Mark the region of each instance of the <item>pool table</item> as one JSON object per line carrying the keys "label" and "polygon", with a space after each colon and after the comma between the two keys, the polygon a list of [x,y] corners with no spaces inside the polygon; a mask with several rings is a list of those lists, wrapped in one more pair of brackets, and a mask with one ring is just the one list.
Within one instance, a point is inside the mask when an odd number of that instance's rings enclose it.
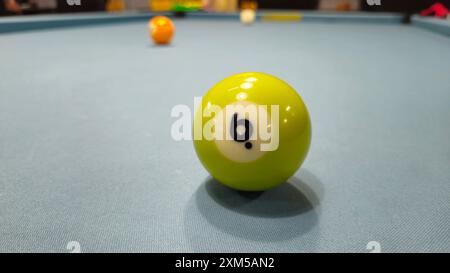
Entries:
{"label": "pool table", "polygon": [[[261,12],[252,26],[241,25],[238,14],[192,13],[183,18],[174,18],[176,33],[171,46],[155,46],[148,37],[147,22],[154,13],[54,15],[0,18],[0,252],[364,252],[450,252],[450,39],[441,25],[436,31],[430,31],[430,23],[419,18],[405,25],[400,14],[336,13],[269,14]],[[186,105],[193,109],[194,97],[200,97],[217,82],[230,75],[246,71],[258,71],[272,74],[286,81],[297,90],[308,107],[312,124],[312,143],[306,160],[295,176],[279,187],[265,192],[248,193],[231,190],[211,178],[196,156],[192,141],[175,141],[170,134],[175,118],[170,115],[175,105]]]}

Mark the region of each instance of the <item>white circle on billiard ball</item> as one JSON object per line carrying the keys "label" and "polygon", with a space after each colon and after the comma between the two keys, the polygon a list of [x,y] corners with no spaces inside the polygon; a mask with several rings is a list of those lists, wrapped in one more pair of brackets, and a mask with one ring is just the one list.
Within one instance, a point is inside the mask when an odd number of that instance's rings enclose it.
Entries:
{"label": "white circle on billiard ball", "polygon": [[[220,138],[215,140],[216,147],[221,153],[224,156],[232,161],[242,163],[255,161],[264,155],[266,152],[261,149],[261,144],[267,142],[260,139],[259,134],[260,127],[264,124],[268,126],[269,116],[265,108],[261,107],[254,103],[246,101],[240,101],[231,105],[232,107],[239,106],[228,112],[226,108],[217,114],[214,121],[215,127],[214,129]],[[234,132],[235,136],[240,136],[240,141],[234,140],[233,133]],[[248,135],[249,140],[245,140]],[[242,109],[238,107],[242,105]],[[237,128],[233,128],[235,124]]]}
{"label": "white circle on billiard ball", "polygon": [[243,24],[249,25],[253,23],[255,21],[256,15],[255,11],[251,9],[245,9],[241,11],[240,15],[240,19]]}

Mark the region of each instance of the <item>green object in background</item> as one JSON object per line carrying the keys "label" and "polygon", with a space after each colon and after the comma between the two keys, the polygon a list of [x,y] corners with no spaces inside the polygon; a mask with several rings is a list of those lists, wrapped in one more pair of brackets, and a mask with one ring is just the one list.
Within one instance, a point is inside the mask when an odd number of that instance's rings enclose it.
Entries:
{"label": "green object in background", "polygon": [[[196,110],[193,127],[194,141],[194,147],[201,162],[211,175],[220,182],[234,189],[248,191],[260,191],[270,189],[288,180],[299,168],[305,159],[309,149],[311,138],[311,122],[306,106],[296,91],[285,82],[273,76],[262,73],[251,72],[233,75],[221,81],[209,90],[203,98],[201,107]],[[250,106],[257,110],[256,115],[248,115],[250,107],[242,110],[236,108],[231,111],[224,110],[229,106]],[[266,132],[270,131],[270,138],[266,135],[262,138],[261,131]],[[207,136],[209,131],[213,131],[212,138]],[[273,106],[278,107],[278,111],[274,110]]]}
{"label": "green object in background", "polygon": [[171,9],[171,11],[176,12],[191,12],[200,11],[201,9],[202,8],[193,6],[191,7],[180,4],[174,4]]}

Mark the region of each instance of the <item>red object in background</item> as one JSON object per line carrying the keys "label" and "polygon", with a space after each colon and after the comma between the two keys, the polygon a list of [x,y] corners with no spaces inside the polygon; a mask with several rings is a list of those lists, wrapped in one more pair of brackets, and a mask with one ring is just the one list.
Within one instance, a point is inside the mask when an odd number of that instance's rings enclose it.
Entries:
{"label": "red object in background", "polygon": [[438,2],[434,4],[427,9],[423,10],[420,14],[423,16],[427,16],[434,15],[435,17],[439,17],[444,18],[449,14],[449,10],[441,3]]}

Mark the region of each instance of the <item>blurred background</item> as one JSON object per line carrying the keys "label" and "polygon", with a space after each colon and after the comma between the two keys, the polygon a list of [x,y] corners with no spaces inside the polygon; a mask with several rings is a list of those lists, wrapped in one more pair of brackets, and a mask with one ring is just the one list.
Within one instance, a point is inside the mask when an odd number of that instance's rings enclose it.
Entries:
{"label": "blurred background", "polygon": [[[338,12],[355,11],[392,12],[417,13],[437,2],[433,0],[380,0],[381,5],[374,5],[375,0],[257,0],[150,0],[0,0],[0,16],[54,13],[85,12],[107,11],[111,12],[134,11],[153,11],[157,12],[170,11],[195,11],[218,12],[234,12],[242,8],[263,9],[279,9],[290,10],[294,9],[307,10],[340,11]],[[441,3],[450,8],[450,0],[442,0]]]}

